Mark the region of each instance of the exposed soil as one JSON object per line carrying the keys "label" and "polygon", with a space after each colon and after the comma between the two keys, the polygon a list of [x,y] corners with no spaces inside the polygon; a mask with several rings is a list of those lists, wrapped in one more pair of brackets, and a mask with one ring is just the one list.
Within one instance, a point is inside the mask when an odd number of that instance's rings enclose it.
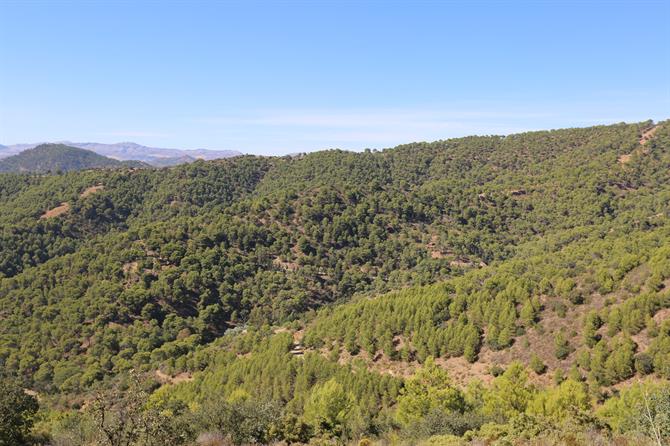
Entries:
{"label": "exposed soil", "polygon": [[66,213],[70,210],[70,205],[66,202],[62,203],[58,206],[52,209],[47,211],[42,215],[40,217],[41,219],[45,219],[57,217]]}
{"label": "exposed soil", "polygon": [[630,154],[623,154],[625,155],[621,155],[618,159],[618,162],[621,164],[626,164],[630,162],[632,157],[632,155]]}
{"label": "exposed soil", "polygon": [[104,185],[96,185],[90,187],[86,189],[80,194],[80,198],[85,198],[99,191],[104,189]]}
{"label": "exposed soil", "polygon": [[283,261],[278,257],[274,259],[273,260],[273,265],[278,267],[284,270],[291,271],[297,271],[300,267],[297,263],[293,262],[287,262]]}
{"label": "exposed soil", "polygon": [[[643,146],[650,140],[653,138],[659,127],[660,126],[656,125],[644,131],[639,141],[639,145]],[[624,165],[630,162],[634,153],[643,154],[647,154],[649,149],[638,148],[630,154],[626,154],[619,156],[618,161],[620,164]]]}
{"label": "exposed soil", "polygon": [[641,139],[639,141],[641,145],[643,145],[651,139],[652,139],[659,127],[658,125],[655,126],[643,132]]}
{"label": "exposed soil", "polygon": [[155,375],[158,381],[162,384],[177,384],[181,382],[185,382],[190,381],[193,379],[190,373],[184,372],[177,375],[173,377],[165,373],[160,370],[156,370]]}
{"label": "exposed soil", "polygon": [[468,363],[466,359],[462,357],[455,357],[446,359],[439,358],[434,361],[447,370],[451,379],[459,385],[464,386],[474,379],[478,379],[489,385],[493,378],[489,371],[490,364],[478,361],[474,363]]}

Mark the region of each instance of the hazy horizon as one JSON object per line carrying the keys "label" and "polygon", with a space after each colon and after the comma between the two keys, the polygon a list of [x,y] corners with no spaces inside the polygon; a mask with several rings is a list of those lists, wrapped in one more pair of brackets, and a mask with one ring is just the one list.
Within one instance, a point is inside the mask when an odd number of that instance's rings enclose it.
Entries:
{"label": "hazy horizon", "polygon": [[[34,146],[42,144],[96,144],[111,145],[134,144],[153,149],[174,150],[185,152],[195,152],[202,151],[223,152],[227,151],[234,152],[239,152],[244,155],[275,156],[282,156],[300,153],[308,153],[329,150],[340,150],[356,152],[367,150],[382,150],[394,148],[398,145],[420,142],[431,142],[469,136],[489,136],[493,135],[504,136],[528,132],[558,130],[568,128],[582,128],[601,125],[613,125],[621,123],[627,124],[646,121],[648,119],[641,119],[633,121],[624,121],[595,123],[579,126],[557,127],[552,127],[522,130],[504,133],[472,133],[435,139],[401,141],[396,144],[382,147],[361,147],[357,148],[339,147],[332,147],[316,148],[309,150],[288,151],[272,153],[257,153],[247,152],[233,148],[183,147],[158,145],[154,144],[141,144],[134,141],[89,141],[70,139],[54,141],[24,142],[4,143],[0,140],[0,145],[10,147],[19,145]],[[670,117],[659,119],[651,119],[655,122],[661,122],[670,119]]]}

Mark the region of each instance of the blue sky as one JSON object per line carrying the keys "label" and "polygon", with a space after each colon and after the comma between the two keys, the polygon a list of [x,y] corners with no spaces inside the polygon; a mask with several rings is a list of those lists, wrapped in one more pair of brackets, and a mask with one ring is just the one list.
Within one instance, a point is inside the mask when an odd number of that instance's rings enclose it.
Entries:
{"label": "blue sky", "polygon": [[432,2],[192,2],[164,1],[14,2],[0,1],[0,144],[66,140],[106,142],[131,141],[161,147],[231,149],[260,154],[281,154],[338,147],[348,149],[381,148],[418,140],[433,140],[472,134],[502,134],[527,130],[670,118],[670,1]]}

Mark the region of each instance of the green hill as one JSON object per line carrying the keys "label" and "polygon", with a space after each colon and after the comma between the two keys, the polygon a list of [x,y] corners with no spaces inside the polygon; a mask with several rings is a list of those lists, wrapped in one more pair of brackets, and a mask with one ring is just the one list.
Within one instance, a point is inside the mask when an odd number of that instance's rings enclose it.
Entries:
{"label": "green hill", "polygon": [[[184,421],[198,432],[182,431],[192,442],[199,433],[222,430],[238,443],[372,437],[449,444],[468,441],[519,443],[541,434],[572,444],[628,440],[649,434],[633,422],[643,390],[662,414],[670,367],[670,125],[668,121],[454,139],[359,153],[331,151],[281,158],[246,156],[156,170],[89,170],[58,175],[0,174],[0,364],[6,374],[39,393],[48,409],[69,413],[84,425],[93,391],[128,388],[128,378],[140,372],[144,382],[153,382],[150,407],[159,407],[163,427]],[[57,433],[67,424],[56,417],[44,428]],[[260,428],[241,433],[243,419]],[[172,437],[162,444],[181,444]]]}
{"label": "green hill", "polygon": [[91,151],[59,144],[43,144],[39,146],[0,160],[0,172],[38,172],[42,173],[51,172],[63,172],[96,168],[133,167],[149,167],[144,163],[137,161],[122,162],[99,155]]}

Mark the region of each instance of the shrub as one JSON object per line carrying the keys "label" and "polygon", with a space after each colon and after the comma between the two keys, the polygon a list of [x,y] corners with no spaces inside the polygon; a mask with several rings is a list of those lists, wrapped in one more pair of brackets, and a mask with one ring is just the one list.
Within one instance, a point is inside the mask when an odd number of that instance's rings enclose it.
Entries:
{"label": "shrub", "polygon": [[533,355],[530,362],[530,367],[535,373],[539,375],[544,374],[547,368],[547,367],[543,362],[537,355]]}

